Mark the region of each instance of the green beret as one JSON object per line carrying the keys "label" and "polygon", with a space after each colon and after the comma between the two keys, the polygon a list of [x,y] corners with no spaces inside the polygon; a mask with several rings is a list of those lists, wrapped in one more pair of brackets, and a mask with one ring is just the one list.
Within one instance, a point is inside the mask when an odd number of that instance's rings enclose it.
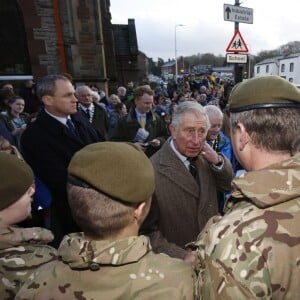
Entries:
{"label": "green beret", "polygon": [[95,189],[103,193],[116,200],[133,203],[139,203],[149,199],[153,195],[155,185],[154,178],[154,170],[150,161],[146,155],[133,144],[122,142],[101,142],[86,146],[75,154],[71,160],[68,168],[69,176],[69,183],[81,186],[80,182],[86,183],[90,187]]}
{"label": "green beret", "polygon": [[229,97],[229,108],[230,112],[237,112],[263,108],[300,108],[300,90],[293,84],[278,76],[273,76],[268,76],[256,77],[239,83],[233,87]]}
{"label": "green beret", "polygon": [[0,152],[0,206],[0,210],[1,210],[9,206],[21,198],[32,184],[33,184],[34,180],[34,176],[32,171],[28,164],[26,164],[23,160],[19,159],[16,155]]}

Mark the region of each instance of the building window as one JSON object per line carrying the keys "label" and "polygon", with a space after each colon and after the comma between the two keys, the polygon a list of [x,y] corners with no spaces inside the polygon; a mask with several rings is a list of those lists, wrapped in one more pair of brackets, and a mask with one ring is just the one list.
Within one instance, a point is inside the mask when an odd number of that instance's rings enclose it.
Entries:
{"label": "building window", "polygon": [[269,73],[269,65],[266,65],[266,73]]}
{"label": "building window", "polygon": [[285,64],[281,64],[281,72],[285,72]]}
{"label": "building window", "polygon": [[0,65],[0,75],[24,75],[31,74],[31,70],[28,51],[27,46],[26,36],[22,13],[18,3],[19,1],[14,0],[12,1],[1,1],[0,20],[0,58],[1,56]]}
{"label": "building window", "polygon": [[257,70],[257,74],[261,73],[260,72],[260,67],[258,65]]}
{"label": "building window", "polygon": [[289,78],[289,80],[288,81],[292,83],[293,83],[293,78]]}
{"label": "building window", "polygon": [[294,63],[290,63],[290,72],[294,72]]}

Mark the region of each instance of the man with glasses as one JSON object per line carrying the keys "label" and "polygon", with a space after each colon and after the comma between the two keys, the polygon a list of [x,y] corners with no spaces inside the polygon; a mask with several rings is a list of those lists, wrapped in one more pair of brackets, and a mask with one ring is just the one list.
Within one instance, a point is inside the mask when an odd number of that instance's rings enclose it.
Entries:
{"label": "man with glasses", "polygon": [[93,126],[106,141],[109,127],[109,121],[107,113],[105,109],[100,105],[93,103],[92,89],[87,85],[83,85],[76,88],[76,96],[78,100],[78,110]]}

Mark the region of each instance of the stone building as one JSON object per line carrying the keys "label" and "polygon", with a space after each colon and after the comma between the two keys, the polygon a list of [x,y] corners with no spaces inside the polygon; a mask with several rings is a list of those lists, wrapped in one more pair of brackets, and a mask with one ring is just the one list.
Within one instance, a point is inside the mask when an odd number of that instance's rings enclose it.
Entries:
{"label": "stone building", "polygon": [[129,79],[138,82],[140,68],[138,62],[139,54],[134,19],[128,19],[128,25],[115,25],[111,23],[110,0],[1,0],[0,15],[0,79],[19,79],[32,78],[37,79],[47,74],[68,73],[72,75],[75,83],[97,84],[102,89],[107,92],[115,90],[116,86],[126,84]]}

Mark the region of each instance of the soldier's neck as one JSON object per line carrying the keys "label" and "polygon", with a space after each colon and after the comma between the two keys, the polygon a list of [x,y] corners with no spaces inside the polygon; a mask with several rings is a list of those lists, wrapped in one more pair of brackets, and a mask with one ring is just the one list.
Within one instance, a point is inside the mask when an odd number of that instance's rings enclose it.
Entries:
{"label": "soldier's neck", "polygon": [[130,237],[139,235],[138,234],[138,227],[136,226],[128,226],[114,234],[111,234],[104,237],[102,237],[91,235],[85,233],[85,238],[88,240],[117,240],[124,239]]}

